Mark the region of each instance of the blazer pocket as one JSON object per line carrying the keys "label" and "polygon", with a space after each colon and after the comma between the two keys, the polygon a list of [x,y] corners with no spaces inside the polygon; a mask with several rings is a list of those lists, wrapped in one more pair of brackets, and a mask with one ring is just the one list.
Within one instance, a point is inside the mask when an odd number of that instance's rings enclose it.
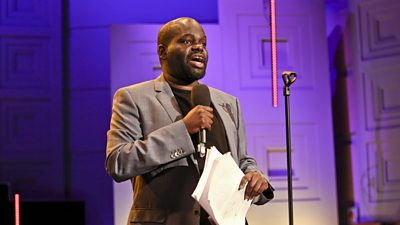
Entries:
{"label": "blazer pocket", "polygon": [[139,208],[135,209],[132,209],[131,212],[130,219],[130,223],[143,223],[141,222],[150,223],[157,223],[161,224],[165,223],[166,218],[166,214],[165,210],[159,209],[152,209]]}
{"label": "blazer pocket", "polygon": [[171,162],[167,164],[165,164],[161,166],[156,169],[155,169],[148,173],[152,176],[150,177],[154,177],[164,171],[170,168],[172,168],[180,166],[189,166],[188,162],[187,162],[186,158],[181,158],[181,159]]}

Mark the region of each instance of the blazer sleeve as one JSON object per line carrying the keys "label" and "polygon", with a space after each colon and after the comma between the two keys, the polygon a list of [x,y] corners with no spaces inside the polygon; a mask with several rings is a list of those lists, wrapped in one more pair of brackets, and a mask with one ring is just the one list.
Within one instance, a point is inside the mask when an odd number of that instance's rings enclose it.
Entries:
{"label": "blazer sleeve", "polygon": [[257,205],[262,205],[273,199],[274,195],[274,188],[270,185],[269,180],[265,174],[258,168],[255,159],[247,155],[247,146],[246,139],[245,126],[239,101],[236,98],[236,108],[237,116],[238,142],[237,144],[238,148],[239,168],[246,174],[249,172],[256,171],[260,172],[265,178],[269,184],[268,189],[264,191],[254,203]]}
{"label": "blazer sleeve", "polygon": [[106,171],[112,176],[115,181],[120,182],[142,174],[148,173],[170,163],[176,163],[181,159],[191,154],[195,151],[189,134],[182,120],[177,121],[153,131],[145,136],[143,135],[141,122],[143,119],[138,108],[131,95],[125,87],[117,91],[113,100],[112,115],[110,125],[110,129],[107,133],[106,162]]}

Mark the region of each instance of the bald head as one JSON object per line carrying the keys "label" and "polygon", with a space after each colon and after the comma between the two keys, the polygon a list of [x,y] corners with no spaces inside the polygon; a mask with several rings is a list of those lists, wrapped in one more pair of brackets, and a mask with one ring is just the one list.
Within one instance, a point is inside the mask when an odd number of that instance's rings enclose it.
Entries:
{"label": "bald head", "polygon": [[157,50],[162,71],[165,78],[172,83],[181,84],[190,84],[202,78],[205,74],[208,58],[208,52],[206,47],[207,39],[202,26],[195,20],[191,18],[183,17],[171,21],[162,26],[158,35],[158,46]]}
{"label": "bald head", "polygon": [[196,25],[201,26],[195,19],[188,17],[181,17],[179,18],[178,18],[168,22],[160,28],[158,35],[157,43],[158,47],[161,44],[165,46],[169,46],[168,45],[171,40],[180,30],[181,26],[185,25],[189,25],[198,24]]}

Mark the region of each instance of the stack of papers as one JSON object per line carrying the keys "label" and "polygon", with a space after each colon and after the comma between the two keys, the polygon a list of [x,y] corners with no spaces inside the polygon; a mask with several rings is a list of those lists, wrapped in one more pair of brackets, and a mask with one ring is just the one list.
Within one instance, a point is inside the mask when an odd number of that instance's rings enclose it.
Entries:
{"label": "stack of papers", "polygon": [[238,190],[241,180],[244,174],[239,168],[232,157],[230,152],[226,153],[223,156],[214,146],[213,148],[208,149],[204,169],[197,186],[192,195],[207,212],[217,225],[245,225],[245,216],[251,204],[251,200],[244,200],[245,188]]}

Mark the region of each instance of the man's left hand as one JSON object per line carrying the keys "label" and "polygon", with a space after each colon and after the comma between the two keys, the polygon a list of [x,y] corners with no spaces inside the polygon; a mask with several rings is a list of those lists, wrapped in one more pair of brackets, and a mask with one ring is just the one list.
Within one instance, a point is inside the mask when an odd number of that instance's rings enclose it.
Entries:
{"label": "man's left hand", "polygon": [[[255,197],[259,195],[266,190],[269,186],[267,179],[260,172],[256,171],[252,171],[252,172],[247,173],[242,179],[240,183],[239,190],[243,189],[246,185],[245,196],[245,199],[251,200],[255,198]],[[247,183],[247,187],[246,184],[246,182]]]}

